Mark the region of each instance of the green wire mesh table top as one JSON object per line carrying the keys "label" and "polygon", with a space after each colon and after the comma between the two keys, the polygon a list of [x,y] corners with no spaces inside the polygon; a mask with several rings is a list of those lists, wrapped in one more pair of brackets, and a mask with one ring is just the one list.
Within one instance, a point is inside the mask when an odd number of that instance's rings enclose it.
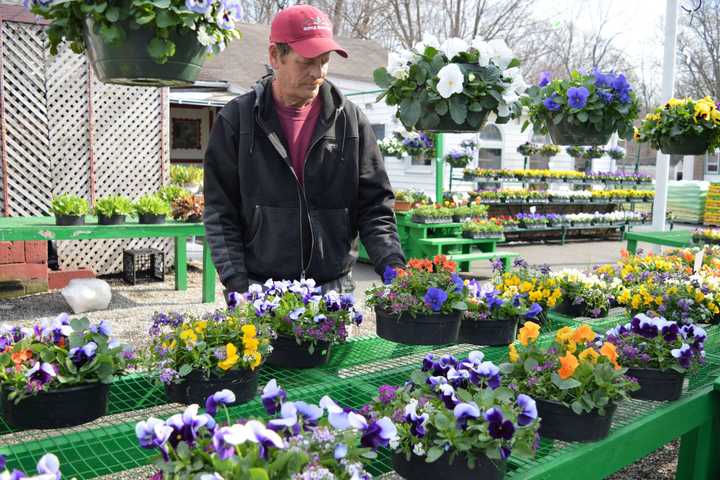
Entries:
{"label": "green wire mesh table top", "polygon": [[[166,404],[162,387],[157,386],[146,376],[136,374],[115,382],[112,387],[109,415],[89,424],[67,429],[13,432],[3,422],[0,434],[0,453],[6,456],[10,467],[34,472],[36,461],[46,452],[55,453],[60,459],[65,478],[88,479],[146,465],[156,457],[156,451],[140,449],[133,429],[137,422],[152,416],[164,418],[180,411],[185,407],[175,404]],[[375,396],[378,387],[385,384],[402,385],[428,352],[462,356],[475,349],[482,350],[488,359],[498,363],[507,360],[507,347],[478,347],[470,345],[434,346],[410,346],[397,344],[373,337],[354,339],[334,349],[330,363],[322,368],[303,370],[287,370],[264,367],[260,373],[260,385],[274,377],[287,390],[289,399],[318,402],[323,395],[329,395],[341,405],[358,408]],[[620,404],[614,420],[612,433],[651,415],[656,415],[681,403],[687,402],[707,393],[720,373],[720,327],[709,327],[706,347],[708,351],[707,362],[690,380],[688,388],[679,402],[665,403],[630,400]],[[506,478],[525,478],[535,468],[568,455],[576,455],[588,448],[596,448],[601,442],[590,444],[568,444],[543,440],[535,459],[525,460],[512,457]],[[266,417],[260,401],[256,399],[249,403],[228,409],[232,420],[245,417]],[[383,452],[369,468],[374,475],[393,470],[388,452]],[[541,336],[541,342],[550,342],[555,332],[549,332]],[[615,324],[627,321],[625,316],[614,317]]]}

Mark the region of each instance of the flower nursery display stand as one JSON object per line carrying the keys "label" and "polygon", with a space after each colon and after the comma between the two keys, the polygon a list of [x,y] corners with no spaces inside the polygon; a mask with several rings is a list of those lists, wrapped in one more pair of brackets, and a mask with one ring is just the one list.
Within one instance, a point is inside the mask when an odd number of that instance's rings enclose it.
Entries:
{"label": "flower nursery display stand", "polygon": [[[601,480],[676,438],[682,438],[677,477],[686,480],[717,480],[720,476],[720,463],[717,458],[720,429],[720,326],[707,327],[706,362],[690,380],[687,392],[676,402],[651,402],[632,400],[620,403],[609,437],[598,442],[586,444],[542,440],[535,458],[525,459],[514,456],[510,458],[506,479],[528,480],[573,479]],[[30,435],[18,435],[0,419],[0,454],[5,455],[9,468],[33,469],[38,458],[45,452],[51,450],[60,457],[64,477],[86,479],[102,476],[117,478],[119,472],[151,464],[158,453],[139,447],[135,434],[135,424],[149,416],[164,418],[183,411],[183,406],[168,404],[162,386],[156,385],[146,374],[136,373],[112,382],[108,412],[112,417],[68,431],[35,431]],[[403,385],[428,352],[440,355],[449,353],[461,358],[478,347],[465,345],[407,346],[373,337],[358,337],[336,347],[328,365],[299,372],[263,366],[259,373],[260,386],[273,377],[286,390],[288,399],[316,403],[327,394],[343,406],[359,408],[376,396],[380,385]],[[229,408],[230,421],[251,417],[268,418],[257,398],[251,402]],[[375,477],[392,471],[391,453],[386,449],[381,449],[378,458],[367,468]],[[507,360],[507,347],[481,347],[486,359],[497,363]],[[557,333],[553,330],[541,335],[541,341],[551,341]],[[626,317],[618,316],[614,325],[626,322]],[[136,470],[128,475],[139,476]]]}
{"label": "flower nursery display stand", "polygon": [[627,241],[627,249],[630,254],[635,254],[637,250],[637,246],[638,242],[643,242],[658,245],[680,248],[688,247],[692,245],[691,231],[687,230],[677,230],[673,231],[626,232],[623,239]]}
{"label": "flower nursery display stand", "polygon": [[[118,225],[99,225],[93,217],[88,217],[86,225],[72,226],[56,226],[53,217],[0,217],[0,241],[39,240],[86,240],[107,239],[158,238],[170,237],[174,238],[175,258],[175,290],[187,290],[187,259],[186,242],[190,236],[205,236],[204,225],[200,223],[185,223],[172,221],[162,224],[138,224],[136,218],[129,219],[127,223]],[[203,286],[202,299],[205,304],[215,302],[215,269],[211,259],[209,247],[205,241],[203,251]],[[122,255],[121,250],[117,255]]]}

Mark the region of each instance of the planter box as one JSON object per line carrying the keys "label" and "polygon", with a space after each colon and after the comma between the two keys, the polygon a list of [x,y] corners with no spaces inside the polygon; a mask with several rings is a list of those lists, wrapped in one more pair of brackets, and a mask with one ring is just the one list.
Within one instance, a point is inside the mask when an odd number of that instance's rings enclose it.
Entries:
{"label": "planter box", "polygon": [[201,371],[195,370],[186,376],[178,383],[172,383],[165,386],[167,397],[171,402],[189,405],[195,403],[204,405],[207,398],[216,392],[225,389],[232,391],[236,397],[235,406],[250,401],[256,396],[258,383],[257,371],[243,370],[231,371],[221,376],[212,375],[206,379]]}
{"label": "planter box", "polygon": [[534,230],[543,229],[547,227],[547,224],[526,224],[523,222],[521,222],[520,225],[522,228],[530,230]]}
{"label": "planter box", "polygon": [[437,479],[458,480],[500,480],[504,477],[506,469],[506,461],[495,461],[488,459],[484,454],[475,458],[475,469],[470,469],[463,454],[456,456],[453,463],[449,464],[449,454],[444,454],[434,462],[430,463],[425,462],[426,458],[413,454],[408,461],[403,453],[393,453],[392,458],[393,469],[406,480],[433,480]]}
{"label": "planter box", "polygon": [[519,318],[504,320],[475,320],[464,318],[461,324],[458,342],[476,345],[497,346],[507,346],[515,340]]}
{"label": "planter box", "polygon": [[433,345],[457,343],[461,320],[461,312],[456,311],[451,314],[420,315],[414,318],[404,312],[398,315],[375,308],[376,320],[376,333],[380,337],[393,342],[411,345]]}
{"label": "planter box", "polygon": [[422,224],[437,224],[452,223],[452,217],[428,218],[430,217],[419,217],[414,215],[410,218],[412,222]]}
{"label": "planter box", "polygon": [[455,223],[463,223],[469,221],[473,221],[471,220],[475,217],[469,216],[464,216],[462,217],[454,215],[451,220]]}
{"label": "planter box", "polygon": [[536,399],[538,415],[542,420],[539,431],[541,437],[571,442],[590,442],[602,439],[608,435],[616,408],[615,404],[606,405],[606,415],[600,415],[597,410],[579,415],[574,413],[572,409],[552,400]]}
{"label": "planter box", "polygon": [[636,378],[640,385],[640,390],[630,393],[630,396],[637,399],[659,401],[674,401],[679,399],[682,393],[685,379],[683,374],[673,370],[662,370],[651,368],[629,368],[626,375]]}
{"label": "planter box", "polygon": [[317,367],[326,364],[329,360],[332,345],[327,342],[318,342],[313,353],[309,353],[307,344],[304,343],[298,344],[295,337],[281,334],[272,342],[273,350],[268,358],[266,363],[271,366],[275,367],[297,369]]}
{"label": "planter box", "polygon": [[8,398],[10,391],[4,387],[1,392],[3,413],[3,418],[8,425],[14,428],[23,429],[37,428],[41,429],[71,427],[92,421],[106,414],[109,390],[109,385],[100,383],[93,383],[61,389],[40,392],[36,395],[25,398],[17,404]]}

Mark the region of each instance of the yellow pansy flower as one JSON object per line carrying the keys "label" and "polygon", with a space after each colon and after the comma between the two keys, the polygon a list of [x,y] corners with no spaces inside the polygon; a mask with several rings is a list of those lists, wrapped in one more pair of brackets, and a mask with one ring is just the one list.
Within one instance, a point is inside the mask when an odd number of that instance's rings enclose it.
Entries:
{"label": "yellow pansy flower", "polygon": [[695,301],[699,303],[703,301],[705,299],[705,295],[700,290],[696,290],[695,297]]}
{"label": "yellow pansy flower", "polygon": [[569,326],[565,326],[558,330],[556,334],[556,341],[560,343],[567,343],[574,336],[575,330]]}
{"label": "yellow pansy flower", "polygon": [[181,340],[190,345],[191,345],[197,342],[197,336],[195,332],[191,329],[187,328],[189,329],[186,329],[182,330],[179,336]]}
{"label": "yellow pansy flower", "polygon": [[532,285],[530,282],[526,281],[525,281],[521,283],[519,287],[521,293],[525,293],[530,291],[532,289]]}
{"label": "yellow pansy flower", "polygon": [[587,348],[581,352],[578,356],[580,361],[589,361],[593,363],[593,364],[597,362],[597,360],[600,356],[598,352],[592,348]]}
{"label": "yellow pansy flower", "polygon": [[260,365],[262,359],[261,355],[257,352],[254,353],[250,355],[253,357],[253,361],[250,363],[250,367],[252,371],[253,370],[258,366]]}
{"label": "yellow pansy flower", "polygon": [[195,328],[194,326],[195,331],[199,334],[201,334],[206,330],[207,326],[207,321],[203,320],[195,323]]}
{"label": "yellow pansy flower", "polygon": [[249,354],[257,351],[259,344],[259,340],[256,338],[243,338],[244,354]]}
{"label": "yellow pansy flower", "polygon": [[175,348],[177,344],[176,340],[174,339],[170,342],[166,341],[162,343],[163,348],[167,350],[171,350]]}
{"label": "yellow pansy flower", "polygon": [[241,327],[241,330],[244,336],[253,337],[257,336],[257,330],[254,324],[246,324]]}
{"label": "yellow pansy flower", "polygon": [[518,334],[518,339],[522,345],[527,346],[530,341],[535,341],[539,335],[540,325],[537,324],[531,321],[527,321],[524,325],[520,330]]}
{"label": "yellow pansy flower", "polygon": [[226,358],[223,360],[218,362],[218,367],[224,370],[228,370],[234,366],[240,359],[237,353],[238,351],[236,346],[229,342],[226,346]]}
{"label": "yellow pansy flower", "polygon": [[515,363],[519,360],[519,356],[516,348],[514,344],[514,343],[509,345],[509,358],[511,363]]}

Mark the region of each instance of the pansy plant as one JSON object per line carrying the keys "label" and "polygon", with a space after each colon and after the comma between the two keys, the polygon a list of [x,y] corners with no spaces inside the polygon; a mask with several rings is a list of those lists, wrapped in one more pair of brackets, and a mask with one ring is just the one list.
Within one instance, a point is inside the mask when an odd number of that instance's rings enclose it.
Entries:
{"label": "pansy plant", "polygon": [[532,322],[527,322],[518,332],[517,340],[509,346],[509,362],[500,365],[501,372],[520,390],[538,399],[556,401],[570,408],[577,414],[598,410],[603,416],[609,406],[627,397],[628,392],[639,389],[638,384],[624,375],[627,369],[618,364],[618,353],[614,343],[603,341],[586,323],[576,328],[564,327],[557,331],[552,342],[538,342],[540,326]]}
{"label": "pansy plant", "polygon": [[619,360],[624,366],[636,368],[650,368],[662,370],[674,370],[681,373],[696,370],[700,364],[704,363],[705,354],[704,345],[707,335],[705,329],[693,324],[687,324],[683,325],[660,317],[653,317],[638,313],[629,323],[615,327],[606,333],[606,340],[615,345]]}
{"label": "pansy plant", "polygon": [[363,318],[361,311],[356,309],[354,297],[350,294],[340,294],[332,290],[323,295],[313,279],[298,281],[274,281],[270,279],[263,285],[255,284],[241,297],[237,297],[241,304],[240,308],[248,319],[268,325],[278,334],[294,337],[299,344],[306,344],[310,353],[314,352],[319,342],[334,344],[343,342],[347,339],[350,325],[361,325]]}
{"label": "pansy plant", "polygon": [[0,326],[0,383],[10,391],[9,398],[18,402],[24,398],[41,392],[97,382],[110,383],[116,375],[124,373],[129,365],[135,363],[135,355],[130,347],[110,338],[112,329],[106,320],[92,326],[87,318],[71,319],[68,314],[63,313],[55,318],[43,321],[30,328],[22,328],[5,325]]}
{"label": "pansy plant", "polygon": [[[241,310],[235,307],[206,314],[200,317],[189,314],[169,313],[155,313],[149,333],[151,341],[146,360],[148,368],[156,373],[161,381],[166,384],[180,381],[191,372],[200,372],[205,378],[222,376],[232,371],[243,370],[256,370],[265,360],[272,350],[271,342],[272,332],[270,326],[251,318],[246,318]],[[239,296],[233,296],[236,302]]]}
{"label": "pansy plant", "polygon": [[478,457],[484,455],[493,460],[504,461],[513,453],[532,457],[536,444],[536,434],[539,424],[535,402],[530,396],[518,392],[503,382],[498,366],[486,360],[481,352],[473,351],[465,359],[458,359],[450,355],[427,355],[423,361],[421,369],[414,371],[406,384],[398,388],[382,386],[377,397],[365,408],[373,415],[387,415],[396,420],[399,442],[390,447],[409,459],[412,455],[423,457],[428,464],[447,454],[450,461],[465,461],[473,469]]}
{"label": "pansy plant", "polygon": [[319,405],[298,401],[287,401],[284,391],[273,378],[263,389],[263,403],[273,418],[266,423],[252,418],[232,422],[226,407],[235,401],[230,391],[219,391],[207,399],[205,413],[199,413],[199,405],[191,405],[184,411],[165,420],[151,418],[136,425],[136,435],[141,448],[158,449],[161,455],[155,464],[164,480],[191,478],[205,479],[238,478],[258,480],[334,478],[340,480],[366,480],[371,478],[362,463],[376,457],[375,450],[397,442],[397,433],[394,423],[387,417],[368,417],[357,412],[340,406],[328,396],[322,398]]}
{"label": "pansy plant", "polygon": [[617,132],[621,138],[630,138],[633,134],[632,121],[637,117],[638,103],[635,93],[624,74],[612,72],[602,72],[595,69],[590,73],[573,71],[568,79],[555,79],[547,72],[543,72],[537,84],[527,89],[527,95],[522,98],[523,105],[529,107],[529,119],[523,124],[523,131],[532,123],[536,133],[548,133],[548,126],[564,122],[573,127],[588,127],[598,132],[605,133]]}
{"label": "pansy plant", "polygon": [[24,472],[16,469],[10,470],[7,466],[6,460],[4,456],[0,454],[0,480],[61,480],[62,476],[60,469],[59,459],[53,453],[47,453],[41,457],[36,466],[37,475],[29,476]]}
{"label": "pansy plant", "polygon": [[431,259],[411,259],[405,267],[387,267],[383,274],[384,285],[371,287],[366,291],[367,298],[366,302],[368,306],[375,307],[391,314],[401,314],[406,312],[412,316],[436,314],[449,314],[455,311],[463,311],[467,309],[466,299],[467,293],[464,282],[456,272],[456,264],[445,257],[440,255]]}
{"label": "pansy plant", "polygon": [[490,320],[505,320],[510,321],[518,319],[527,320],[537,320],[543,309],[538,303],[528,301],[526,296],[508,290],[503,294],[491,283],[483,284],[473,278],[467,282],[468,297],[467,304],[468,308],[465,314],[465,319],[477,321]]}

